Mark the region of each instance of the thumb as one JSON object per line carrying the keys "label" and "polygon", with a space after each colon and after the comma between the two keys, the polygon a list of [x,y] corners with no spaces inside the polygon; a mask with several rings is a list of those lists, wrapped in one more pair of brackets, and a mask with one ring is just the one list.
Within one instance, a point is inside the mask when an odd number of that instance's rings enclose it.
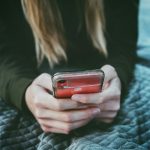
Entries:
{"label": "thumb", "polygon": [[37,85],[42,87],[43,88],[47,89],[49,91],[53,91],[52,84],[52,82],[51,75],[47,74],[48,73],[44,73],[42,74],[35,79],[33,83],[35,83]]}
{"label": "thumb", "polygon": [[[117,75],[116,71],[114,67],[110,65],[104,65],[105,66],[101,67],[101,70],[103,70],[105,75],[104,82],[104,88],[109,87],[108,86],[112,79],[113,79],[117,77]],[[105,86],[106,86],[107,87],[105,87]]]}

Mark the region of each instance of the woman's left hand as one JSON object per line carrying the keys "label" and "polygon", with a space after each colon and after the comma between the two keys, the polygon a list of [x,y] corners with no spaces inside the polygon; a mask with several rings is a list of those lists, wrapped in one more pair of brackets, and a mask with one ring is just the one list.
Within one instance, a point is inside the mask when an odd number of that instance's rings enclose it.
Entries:
{"label": "woman's left hand", "polygon": [[120,109],[120,105],[121,89],[121,83],[119,78],[115,70],[112,66],[108,65],[106,65],[101,68],[104,72],[105,73],[105,77],[104,81],[103,88],[102,92],[98,93],[90,94],[77,94],[72,96],[72,100],[73,100],[89,105],[93,104],[98,106],[100,108],[100,112],[96,117],[98,120],[107,123],[111,123],[117,115],[117,114]]}

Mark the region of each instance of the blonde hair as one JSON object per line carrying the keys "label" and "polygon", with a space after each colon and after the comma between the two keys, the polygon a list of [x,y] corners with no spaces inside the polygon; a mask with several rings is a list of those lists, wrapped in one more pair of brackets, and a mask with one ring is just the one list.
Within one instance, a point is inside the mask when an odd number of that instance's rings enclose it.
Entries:
{"label": "blonde hair", "polygon": [[[48,60],[51,67],[62,59],[63,59],[67,60],[67,56],[65,50],[67,46],[67,43],[64,34],[64,29],[61,14],[57,5],[57,1],[55,0],[22,0],[22,6],[27,20],[31,27],[34,36],[35,42],[38,64],[41,64],[42,61],[45,56]],[[84,19],[86,27],[87,32],[92,42],[94,47],[101,52],[106,56],[107,56],[106,42],[104,37],[105,23],[103,7],[103,0],[84,0]]]}

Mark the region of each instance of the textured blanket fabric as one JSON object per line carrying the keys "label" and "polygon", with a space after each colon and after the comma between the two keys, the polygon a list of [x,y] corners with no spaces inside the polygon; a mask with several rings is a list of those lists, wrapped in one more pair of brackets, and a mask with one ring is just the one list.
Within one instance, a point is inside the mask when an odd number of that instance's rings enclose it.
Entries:
{"label": "textured blanket fabric", "polygon": [[51,134],[47,134],[42,132],[39,126],[33,118],[25,116],[18,112],[12,107],[0,100],[0,149],[5,150],[24,150],[22,149],[29,150],[35,149],[42,150],[50,150],[48,149],[57,150],[64,150],[62,149],[71,150],[111,150],[115,149],[128,150],[132,149],[141,150],[150,150],[150,68],[141,65],[137,65],[135,72],[135,77],[130,86],[130,89],[128,95],[122,104],[120,113],[113,124],[109,125],[104,124],[100,123],[95,123],[94,121],[85,127],[79,129],[74,131],[69,135]]}

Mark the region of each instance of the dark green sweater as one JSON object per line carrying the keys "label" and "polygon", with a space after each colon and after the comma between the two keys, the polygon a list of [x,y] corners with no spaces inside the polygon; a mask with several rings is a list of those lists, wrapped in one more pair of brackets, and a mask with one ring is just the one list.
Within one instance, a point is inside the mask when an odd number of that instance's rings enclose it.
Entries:
{"label": "dark green sweater", "polygon": [[39,69],[37,67],[37,63],[35,53],[34,41],[33,36],[31,30],[24,17],[23,14],[20,2],[20,0],[2,0],[0,3],[0,97],[1,97],[8,102],[11,103],[18,108],[22,109],[22,105],[24,101],[24,94],[26,89],[33,79],[43,72],[48,72],[52,74],[55,72],[63,70],[82,69],[92,69],[99,68],[105,64],[109,64],[115,67],[118,74],[121,80],[122,84],[122,89],[123,93],[127,89],[134,67],[136,55],[137,29],[138,1],[136,0],[104,0],[105,2],[106,32],[107,49],[108,49],[109,56],[107,59],[94,48],[91,43],[87,36],[86,31],[84,25],[82,27],[80,32],[76,32],[79,24],[79,18],[77,14],[75,2],[74,0],[60,0],[59,4],[62,15],[66,33],[66,37],[68,41],[68,48],[66,49],[68,60],[68,62],[63,61],[59,64],[55,66],[53,70],[49,68],[46,59]]}

